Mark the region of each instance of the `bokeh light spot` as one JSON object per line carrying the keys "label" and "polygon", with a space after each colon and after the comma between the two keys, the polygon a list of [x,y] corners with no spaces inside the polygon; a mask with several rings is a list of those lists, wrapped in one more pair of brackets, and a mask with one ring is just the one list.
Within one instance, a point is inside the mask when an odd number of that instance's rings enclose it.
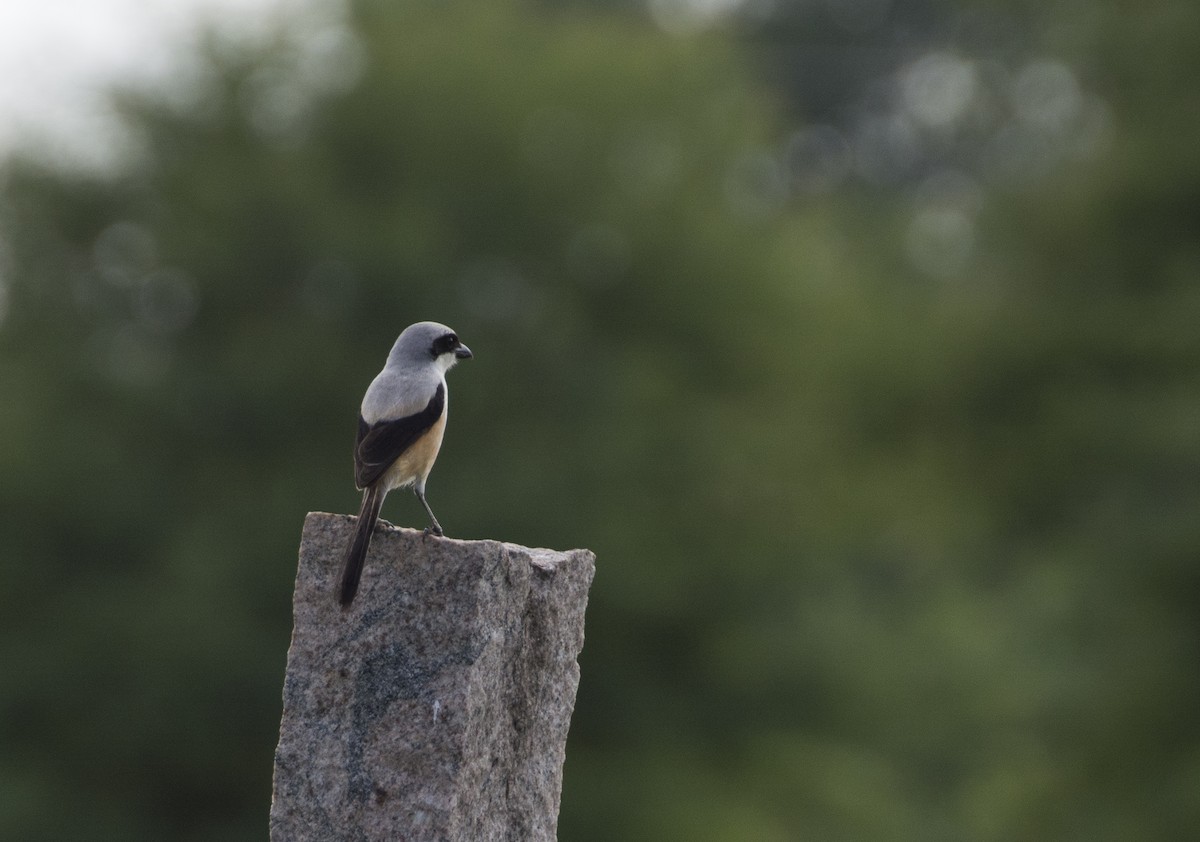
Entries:
{"label": "bokeh light spot", "polygon": [[155,264],[157,248],[155,237],[144,225],[123,219],[108,226],[95,239],[92,249],[93,263],[101,278],[112,285],[120,287],[131,287],[140,282],[142,278]]}
{"label": "bokeh light spot", "polygon": [[1015,112],[1019,118],[1037,127],[1055,132],[1063,132],[1075,122],[1081,113],[1083,100],[1075,75],[1067,65],[1059,61],[1049,60],[1039,60],[1030,63],[1018,72],[1013,80],[1010,93]]}
{"label": "bokeh light spot", "polygon": [[970,264],[976,244],[976,217],[983,205],[983,189],[973,178],[959,171],[943,170],[926,179],[917,190],[914,202],[914,210],[905,235],[906,254],[913,266],[923,273],[936,278],[950,278],[961,274]]}
{"label": "bokeh light spot", "polygon": [[977,70],[973,62],[947,52],[934,52],[924,56],[901,73],[900,83],[903,100],[908,111],[917,122],[931,128],[949,128],[963,118],[976,94],[978,82]]}
{"label": "bokeh light spot", "polygon": [[663,31],[673,35],[688,35],[710,27],[738,9],[742,4],[742,0],[649,0],[648,7],[653,20]]}

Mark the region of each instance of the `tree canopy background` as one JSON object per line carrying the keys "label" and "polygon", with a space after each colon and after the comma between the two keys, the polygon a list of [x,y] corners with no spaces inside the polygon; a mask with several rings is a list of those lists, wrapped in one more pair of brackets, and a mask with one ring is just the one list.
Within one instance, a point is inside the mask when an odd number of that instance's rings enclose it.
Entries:
{"label": "tree canopy background", "polygon": [[[0,837],[27,840],[251,840],[265,835],[299,526],[307,510],[355,511],[350,456],[357,402],[401,327],[426,317],[453,324],[477,355],[453,377],[454,418],[428,493],[449,534],[597,551],[579,696],[568,749],[559,838],[564,840],[1176,840],[1200,822],[1200,121],[1200,6],[1155,0],[1130,11],[1087,3],[872,2],[804,4],[409,2],[358,0],[340,22],[247,49],[214,38],[168,91],[118,95],[130,142],[121,166],[91,174],[22,154],[3,166],[0,307]],[[397,495],[383,516],[420,525],[417,502]]]}

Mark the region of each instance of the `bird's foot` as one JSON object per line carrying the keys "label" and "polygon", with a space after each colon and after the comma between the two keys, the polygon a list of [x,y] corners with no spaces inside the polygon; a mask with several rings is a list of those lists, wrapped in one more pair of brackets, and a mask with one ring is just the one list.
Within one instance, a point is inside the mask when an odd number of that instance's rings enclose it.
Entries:
{"label": "bird's foot", "polygon": [[388,520],[382,518],[378,518],[376,523],[376,527],[381,526],[391,529],[398,528]]}
{"label": "bird's foot", "polygon": [[443,537],[444,533],[440,525],[434,525],[424,527],[423,534],[426,537],[433,535],[437,537]]}

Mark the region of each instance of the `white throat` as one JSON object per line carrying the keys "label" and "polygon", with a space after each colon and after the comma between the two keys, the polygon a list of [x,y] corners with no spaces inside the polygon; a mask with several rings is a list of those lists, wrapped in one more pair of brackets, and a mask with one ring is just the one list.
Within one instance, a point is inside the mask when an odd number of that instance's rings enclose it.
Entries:
{"label": "white throat", "polygon": [[452,368],[455,366],[458,360],[453,352],[441,354],[435,361],[435,365],[443,376]]}

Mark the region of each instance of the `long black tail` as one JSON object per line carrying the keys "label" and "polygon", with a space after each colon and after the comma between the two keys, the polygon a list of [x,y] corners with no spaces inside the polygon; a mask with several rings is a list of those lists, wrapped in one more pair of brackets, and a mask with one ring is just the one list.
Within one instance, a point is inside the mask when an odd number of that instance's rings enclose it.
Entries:
{"label": "long black tail", "polygon": [[340,582],[338,588],[338,601],[343,606],[348,606],[355,597],[372,535],[386,492],[382,490],[381,484],[375,484],[365,490],[354,537],[346,551]]}

